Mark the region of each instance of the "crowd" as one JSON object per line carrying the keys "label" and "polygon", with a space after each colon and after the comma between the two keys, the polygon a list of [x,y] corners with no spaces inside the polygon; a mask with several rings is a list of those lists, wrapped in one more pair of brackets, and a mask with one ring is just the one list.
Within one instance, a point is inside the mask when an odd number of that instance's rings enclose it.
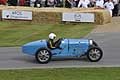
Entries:
{"label": "crowd", "polygon": [[39,7],[62,7],[71,8],[76,7],[80,8],[80,7],[84,8],[93,7],[104,9],[104,8],[108,10],[110,12],[111,16],[115,16],[119,15],[120,11],[120,0],[0,0],[0,4],[4,5],[15,6],[24,6]]}

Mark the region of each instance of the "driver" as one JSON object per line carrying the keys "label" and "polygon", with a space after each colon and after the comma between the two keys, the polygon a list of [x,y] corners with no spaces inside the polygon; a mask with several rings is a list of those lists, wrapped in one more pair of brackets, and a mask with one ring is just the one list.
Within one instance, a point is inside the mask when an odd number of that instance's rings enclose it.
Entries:
{"label": "driver", "polygon": [[61,39],[57,40],[58,41],[55,41],[56,35],[54,33],[50,33],[49,36],[48,44],[49,42],[48,47],[51,49],[55,49],[56,48],[61,49],[59,45],[61,44]]}
{"label": "driver", "polygon": [[49,47],[52,49],[56,48],[55,45],[55,41],[54,41],[56,37],[57,36],[53,33],[50,33],[49,36],[49,41],[48,39],[49,45]]}

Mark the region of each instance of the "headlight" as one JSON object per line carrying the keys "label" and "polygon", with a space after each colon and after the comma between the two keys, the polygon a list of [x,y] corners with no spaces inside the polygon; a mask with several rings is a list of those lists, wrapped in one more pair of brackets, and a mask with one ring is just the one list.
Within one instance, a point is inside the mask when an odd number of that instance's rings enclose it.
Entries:
{"label": "headlight", "polygon": [[93,45],[93,40],[89,40],[90,45]]}

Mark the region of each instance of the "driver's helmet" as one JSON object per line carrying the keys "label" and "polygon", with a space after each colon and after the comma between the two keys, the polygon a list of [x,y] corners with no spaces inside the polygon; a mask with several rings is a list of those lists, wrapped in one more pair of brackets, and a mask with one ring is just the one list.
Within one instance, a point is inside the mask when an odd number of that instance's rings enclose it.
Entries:
{"label": "driver's helmet", "polygon": [[53,39],[52,40],[56,38],[56,35],[54,33],[50,33],[49,35],[49,39]]}

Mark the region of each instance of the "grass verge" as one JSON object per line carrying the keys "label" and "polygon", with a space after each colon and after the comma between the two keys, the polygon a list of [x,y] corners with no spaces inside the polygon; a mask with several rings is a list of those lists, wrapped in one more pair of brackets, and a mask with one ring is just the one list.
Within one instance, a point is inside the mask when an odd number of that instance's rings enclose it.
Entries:
{"label": "grass verge", "polygon": [[53,32],[57,34],[57,37],[70,38],[79,38],[84,36],[88,34],[94,27],[94,25],[92,24],[76,24],[78,25],[72,24],[28,24],[14,23],[0,22],[0,46],[20,46],[24,44],[25,43],[36,40],[41,39],[46,39],[48,38],[48,34],[51,32]]}
{"label": "grass verge", "polygon": [[120,68],[66,68],[62,69],[37,69],[31,70],[33,69],[29,70],[0,70],[0,79],[3,80],[120,80]]}

